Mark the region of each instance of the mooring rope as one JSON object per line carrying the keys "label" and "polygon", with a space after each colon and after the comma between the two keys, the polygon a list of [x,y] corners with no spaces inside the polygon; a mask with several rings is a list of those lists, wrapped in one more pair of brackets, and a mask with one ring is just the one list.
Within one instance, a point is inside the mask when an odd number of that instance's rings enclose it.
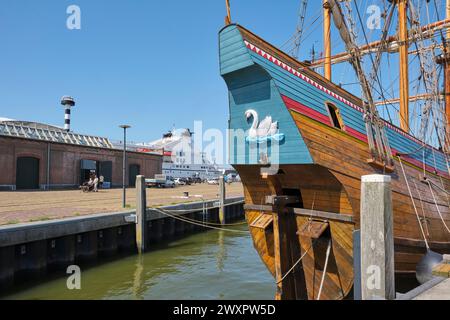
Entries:
{"label": "mooring rope", "polygon": [[325,279],[328,262],[331,249],[331,245],[332,241],[331,238],[328,243],[328,247],[327,247],[325,263],[320,285],[318,295],[316,300],[320,300],[320,297],[322,292],[324,281]]}
{"label": "mooring rope", "polygon": [[[235,226],[244,225],[248,223],[246,221],[238,223],[230,223],[226,224],[209,222],[203,221],[201,221],[184,216],[183,215],[183,219],[190,221],[204,224],[208,225],[223,226]],[[172,214],[173,214],[179,211],[176,210],[172,211],[173,210],[167,210],[159,208],[161,210],[163,210]],[[194,211],[197,212],[197,211],[198,210]],[[211,207],[210,209],[212,209]]]}
{"label": "mooring rope", "polygon": [[[204,224],[220,226],[235,226],[244,225],[248,223],[246,221],[238,223],[232,223],[226,224],[209,222],[196,220],[197,219],[192,219],[185,216],[183,216],[183,220],[184,219]],[[151,208],[154,209],[159,209],[172,214],[184,212],[182,213],[191,213],[198,212],[198,209],[188,209],[170,210],[164,209],[160,207],[158,208]],[[243,200],[235,202],[226,204],[225,206],[229,206],[243,203]],[[203,209],[207,210],[219,208],[221,207],[217,206],[213,206],[211,207],[204,207]]]}
{"label": "mooring rope", "polygon": [[303,254],[294,264],[285,274],[280,280],[276,282],[277,285],[284,281],[285,279],[295,268],[302,260],[306,255],[309,251],[314,245],[317,240],[316,238],[311,244],[310,246]]}
{"label": "mooring rope", "polygon": [[231,232],[246,234],[250,234],[248,233],[250,232],[241,230],[229,229],[225,228],[217,227],[212,226],[201,223],[190,221],[180,217],[181,216],[176,216],[164,211],[164,210],[156,208],[153,209],[161,213],[174,219],[182,221],[186,223],[188,223],[206,228],[208,228],[216,230],[221,230]]}
{"label": "mooring rope", "polygon": [[400,165],[402,170],[403,174],[408,190],[414,209],[419,226],[425,243],[427,250],[431,249],[430,248],[421,222],[420,219],[414,200],[412,193],[404,168],[401,158],[401,156],[398,156]]}
{"label": "mooring rope", "polygon": [[433,189],[429,180],[426,180],[428,183],[433,199],[434,202],[439,215],[442,222],[448,233],[449,232],[450,234],[450,230],[445,221],[443,218],[442,214],[440,210],[434,194]]}
{"label": "mooring rope", "polygon": [[[198,212],[199,209],[182,209],[168,210],[164,209],[161,207],[157,207],[155,208],[149,208],[152,209],[161,209],[172,212],[183,213],[189,213]],[[230,203],[226,203],[225,206],[229,206],[239,204],[245,203],[243,202],[245,201],[241,200],[239,201],[238,201]],[[220,208],[220,206],[215,206],[207,207],[203,208],[207,210]]]}

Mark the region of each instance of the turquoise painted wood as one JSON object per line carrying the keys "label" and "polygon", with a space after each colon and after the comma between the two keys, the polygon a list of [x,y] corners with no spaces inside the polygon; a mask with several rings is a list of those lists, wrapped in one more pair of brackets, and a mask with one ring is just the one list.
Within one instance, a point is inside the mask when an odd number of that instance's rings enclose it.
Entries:
{"label": "turquoise painted wood", "polygon": [[[247,48],[238,28],[233,25],[223,29],[220,33],[220,62],[221,74],[224,78],[228,86],[230,98],[230,129],[243,129],[247,135],[250,124],[246,120],[244,114],[246,110],[253,109],[257,111],[261,119],[270,114],[274,121],[279,121],[280,132],[286,134],[285,141],[280,146],[278,153],[273,153],[279,156],[279,164],[293,164],[312,163],[311,157],[298,130],[281,97],[286,96],[323,115],[328,116],[326,102],[331,102],[339,108],[345,125],[366,136],[365,125],[362,113],[309,83],[255,52]],[[447,166],[444,154],[438,150],[428,146],[415,153],[421,147],[421,143],[413,140],[386,126],[387,135],[392,149],[402,153],[415,152],[408,156],[414,159],[440,171],[447,172]],[[230,159],[232,164],[253,164],[261,159],[249,156],[248,144],[242,143],[235,143],[231,140],[230,152],[234,156]],[[243,145],[247,147],[244,152]],[[255,151],[250,149],[250,154]]]}
{"label": "turquoise painted wood", "polygon": [[[229,127],[231,136],[230,157],[231,164],[257,164],[264,160],[264,154],[266,154],[270,163],[275,164],[313,163],[311,156],[290,114],[286,108],[273,79],[259,66],[255,65],[231,73],[223,76],[229,88],[230,112]],[[248,136],[248,130],[254,120],[253,118],[247,119],[245,114],[248,109],[256,110],[260,120],[268,116],[272,116],[274,121],[278,121],[279,132],[285,135],[284,140],[279,142],[256,143],[248,142],[244,139]]]}
{"label": "turquoise painted wood", "polygon": [[244,43],[241,35],[239,31],[236,26],[232,25],[232,26],[223,29],[220,33],[219,49],[220,63],[220,68],[221,76],[243,68],[253,65],[254,63]]}
{"label": "turquoise painted wood", "polygon": [[[221,73],[227,84],[229,90],[230,112],[229,126],[230,132],[230,164],[258,164],[264,162],[267,156],[268,163],[277,164],[313,163],[311,156],[289,112],[286,108],[276,85],[271,76],[260,66],[255,64],[244,43],[241,34],[234,25],[221,31],[220,36],[220,59]],[[281,142],[271,141],[265,143],[247,142],[246,138],[250,127],[255,119],[246,119],[245,112],[250,109],[257,111],[260,122],[267,116],[272,116],[274,121],[278,121],[279,133],[284,134],[284,138]],[[242,47],[246,49],[244,54],[242,51]]]}

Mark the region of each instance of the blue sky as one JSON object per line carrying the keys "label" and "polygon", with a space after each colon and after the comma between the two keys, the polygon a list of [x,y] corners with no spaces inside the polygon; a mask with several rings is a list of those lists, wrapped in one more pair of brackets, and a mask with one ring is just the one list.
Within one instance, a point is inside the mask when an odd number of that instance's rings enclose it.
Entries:
{"label": "blue sky", "polygon": [[[174,124],[178,127],[193,127],[194,120],[203,120],[205,128],[225,129],[227,125],[228,105],[226,86],[219,75],[217,33],[224,24],[225,0],[175,0],[171,1],[137,0],[38,0],[1,0],[0,8],[0,117],[35,121],[63,126],[64,113],[59,103],[61,95],[72,95],[78,102],[72,113],[72,127],[74,131],[121,139],[121,132],[117,126],[123,122],[134,126],[129,132],[130,139],[136,141],[150,141],[158,138]],[[232,0],[232,19],[279,47],[295,33],[300,1],[250,0]],[[309,1],[304,44],[301,49],[301,58],[308,58],[312,45],[320,52],[322,47],[321,19],[311,27],[314,18],[320,13],[321,1]],[[66,25],[66,8],[73,3],[81,8],[81,30],[67,30]],[[334,81],[345,83],[352,74],[348,66],[335,67]],[[364,13],[369,3],[381,1],[361,0],[361,8]],[[344,46],[339,42],[333,44],[334,53],[342,51]]]}
{"label": "blue sky", "polygon": [[[134,127],[129,131],[130,139],[137,141],[149,141],[157,138],[174,124],[178,127],[192,127],[194,120],[204,120],[204,127],[225,129],[227,125],[228,104],[226,87],[218,72],[218,44],[217,33],[223,25],[225,10],[224,0],[162,1],[125,0],[120,1],[92,0],[41,0],[37,1],[11,0],[1,0],[0,5],[0,41],[2,49],[0,55],[0,116],[16,119],[35,121],[59,125],[63,124],[64,112],[58,101],[63,94],[72,95],[78,102],[72,113],[72,129],[79,132],[99,135],[119,139],[122,132],[116,127],[122,123],[129,123]],[[297,1],[247,1],[233,1],[233,19],[279,43],[289,38],[295,29],[298,6]],[[76,3],[81,9],[81,30],[67,30],[66,25],[66,7]]]}

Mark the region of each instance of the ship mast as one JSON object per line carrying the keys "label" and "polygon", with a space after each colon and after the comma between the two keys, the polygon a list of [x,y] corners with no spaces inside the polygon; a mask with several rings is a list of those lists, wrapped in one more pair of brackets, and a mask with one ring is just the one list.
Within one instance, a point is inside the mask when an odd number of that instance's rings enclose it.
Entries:
{"label": "ship mast", "polygon": [[352,56],[351,63],[359,80],[365,101],[363,101],[364,115],[368,140],[369,148],[372,155],[372,159],[368,159],[369,163],[383,168],[390,171],[393,170],[393,166],[392,153],[389,145],[388,138],[385,132],[383,124],[380,120],[377,109],[374,103],[370,84],[364,72],[362,64],[360,51],[355,41],[352,37],[350,30],[346,24],[345,19],[340,6],[337,0],[328,0],[330,11],[334,20],[334,24],[339,31],[341,38],[345,44],[347,50]]}
{"label": "ship mast", "polygon": [[230,1],[228,0],[226,0],[226,4],[227,16],[225,18],[225,25],[227,25],[231,24],[231,18]]}
{"label": "ship mast", "polygon": [[[448,47],[449,43],[444,46],[445,50],[444,52],[445,60],[445,70],[444,74],[445,88],[445,115],[446,113],[445,121],[446,119],[445,126],[445,148],[444,148],[446,152],[450,152],[450,93],[450,53]],[[446,0],[446,19],[450,19],[450,0]],[[449,42],[450,42],[450,28],[446,28],[446,42]]]}
{"label": "ship mast", "polygon": [[326,79],[331,81],[332,77],[331,68],[332,67],[331,60],[331,18],[330,5],[328,0],[323,0],[323,14],[324,20],[323,25],[324,47],[324,76]]}
{"label": "ship mast", "polygon": [[404,131],[409,132],[409,85],[408,62],[408,47],[409,47],[407,23],[407,0],[397,0],[398,10],[398,22],[399,26],[398,33],[398,39],[400,44],[399,51],[399,69],[400,81],[399,85],[400,93],[400,109],[399,114],[400,126]]}

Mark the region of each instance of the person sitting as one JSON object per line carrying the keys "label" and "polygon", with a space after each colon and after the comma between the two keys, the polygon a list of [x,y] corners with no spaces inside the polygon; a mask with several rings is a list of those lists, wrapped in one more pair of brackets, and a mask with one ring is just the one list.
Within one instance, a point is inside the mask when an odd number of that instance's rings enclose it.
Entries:
{"label": "person sitting", "polygon": [[94,192],[98,192],[98,186],[99,180],[97,176],[95,174],[93,182],[93,190]]}
{"label": "person sitting", "polygon": [[92,190],[93,190],[94,186],[94,177],[91,175],[89,180],[88,181],[83,183],[80,187],[80,189],[84,192],[88,192]]}

